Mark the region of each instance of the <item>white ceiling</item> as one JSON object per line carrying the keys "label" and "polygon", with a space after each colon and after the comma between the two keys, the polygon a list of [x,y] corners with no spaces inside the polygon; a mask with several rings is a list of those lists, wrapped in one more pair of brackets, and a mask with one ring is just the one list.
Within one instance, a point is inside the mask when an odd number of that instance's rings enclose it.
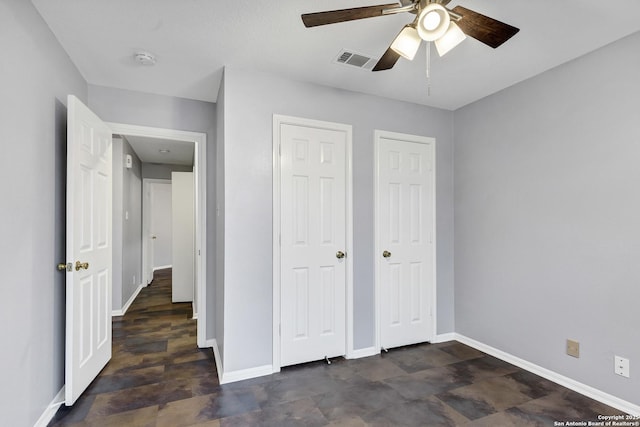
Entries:
{"label": "white ceiling", "polygon": [[[401,58],[391,71],[372,72],[331,63],[342,48],[377,57],[381,56],[397,33],[414,16],[407,13],[306,29],[299,18],[302,13],[378,4],[391,3],[387,0],[289,0],[267,1],[243,0],[223,1],[202,0],[31,0],[89,84],[216,102],[223,66],[255,69],[299,80],[453,110],[640,30],[640,0],[618,0],[614,2],[594,0],[454,0],[447,6],[451,8],[458,4],[520,28],[517,35],[496,50],[470,38],[441,59],[433,48],[431,70],[431,96],[427,95],[425,76],[425,52],[422,48],[413,63]],[[133,59],[134,52],[141,49],[156,53],[158,61],[154,67],[138,66]]]}
{"label": "white ceiling", "polygon": [[[180,141],[127,135],[125,137],[142,162],[147,163],[163,164],[186,165],[190,166],[194,164],[194,150],[195,146],[194,142]],[[161,150],[168,150],[169,152],[161,152]]]}

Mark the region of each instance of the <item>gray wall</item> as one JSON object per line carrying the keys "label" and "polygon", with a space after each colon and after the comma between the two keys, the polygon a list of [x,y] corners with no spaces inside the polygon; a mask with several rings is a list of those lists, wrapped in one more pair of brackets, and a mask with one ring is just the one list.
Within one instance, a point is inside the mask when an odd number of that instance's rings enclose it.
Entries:
{"label": "gray wall", "polygon": [[[640,352],[638,302],[640,298],[640,166],[640,78],[640,32],[455,112],[455,314],[457,332],[636,404],[640,404],[640,375],[631,368],[631,380],[613,374],[613,354],[630,358],[632,367],[640,364]],[[565,355],[565,341],[568,337],[580,341],[581,355],[579,360]]]}
{"label": "gray wall", "polygon": [[[207,288],[207,309],[208,313],[214,314],[214,305],[215,261],[216,257],[215,248],[215,190],[216,186],[215,177],[216,151],[215,147],[216,111],[216,104],[186,99],[90,85],[88,86],[89,107],[102,119],[108,122],[124,123],[129,124],[207,133],[207,187],[209,194],[206,201],[208,214],[207,221],[207,269],[208,273]],[[215,327],[215,317],[211,314],[207,319],[207,338],[213,338]]]}
{"label": "gray wall", "polygon": [[[113,266],[112,300],[113,310],[120,310],[131,297],[137,288],[144,280],[142,276],[142,195],[141,164],[140,160],[125,137],[114,137],[113,142],[112,160],[113,170]],[[125,168],[125,158],[127,154],[132,156],[132,169]]]}
{"label": "gray wall", "polygon": [[374,212],[373,208],[374,186],[374,128],[434,137],[437,141],[437,249],[438,333],[453,332],[453,223],[452,112],[309,84],[291,81],[270,75],[226,67],[224,83],[224,208],[225,249],[224,253],[225,343],[225,372],[272,364],[272,118],[275,113],[352,124],[354,133],[353,150],[354,223],[354,342],[355,350],[374,346]]}
{"label": "gray wall", "polygon": [[[123,189],[122,196],[123,204],[121,214],[123,223],[122,252],[122,294],[121,307],[129,300],[140,284],[146,281],[142,278],[142,163],[125,137],[123,141],[123,159],[128,155],[132,156],[132,168],[128,169],[123,167],[121,170],[123,174]],[[126,215],[128,212],[128,220]]]}
{"label": "gray wall", "polygon": [[5,182],[0,188],[0,257],[4,265],[0,280],[0,341],[3,347],[0,371],[0,412],[3,425],[32,426],[64,384],[65,274],[56,270],[56,264],[65,261],[66,101],[67,94],[73,94],[83,101],[87,99],[87,84],[29,1],[7,0],[0,2],[0,50],[2,57],[0,68],[0,139],[3,151],[0,164]]}
{"label": "gray wall", "polygon": [[225,113],[225,96],[224,83],[225,77],[223,72],[222,82],[220,86],[217,100],[216,119],[217,126],[216,131],[216,199],[213,201],[216,214],[216,252],[218,255],[216,259],[215,306],[215,336],[220,358],[224,361],[224,256],[225,231],[224,233],[225,217],[224,192],[224,133],[225,125],[224,121]]}
{"label": "gray wall", "polygon": [[173,171],[178,172],[193,172],[193,166],[182,165],[164,164],[146,163],[146,162],[142,164],[142,177],[145,178],[158,179],[162,179],[171,180],[171,174]]}
{"label": "gray wall", "polygon": [[124,167],[123,140],[121,137],[112,137],[112,144],[112,230],[112,310],[120,310],[122,306],[123,257],[123,223],[124,219],[123,208],[123,179],[124,175],[123,171]]}

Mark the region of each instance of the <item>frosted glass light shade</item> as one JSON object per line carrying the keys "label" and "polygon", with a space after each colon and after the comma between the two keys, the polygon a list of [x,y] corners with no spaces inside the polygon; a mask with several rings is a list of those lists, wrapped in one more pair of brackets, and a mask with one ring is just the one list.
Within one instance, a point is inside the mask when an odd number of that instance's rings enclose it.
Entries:
{"label": "frosted glass light shade", "polygon": [[464,33],[455,22],[451,22],[447,31],[444,35],[435,41],[435,45],[439,55],[444,56],[448,52],[459,44],[466,39],[466,35]]}
{"label": "frosted glass light shade", "polygon": [[397,53],[408,60],[413,60],[416,54],[422,40],[419,35],[415,27],[409,25],[405,26],[394,40],[390,47]]}
{"label": "frosted glass light shade", "polygon": [[444,35],[449,28],[450,18],[448,11],[439,3],[431,3],[422,9],[418,18],[417,29],[419,36],[426,41],[433,41],[438,39]]}

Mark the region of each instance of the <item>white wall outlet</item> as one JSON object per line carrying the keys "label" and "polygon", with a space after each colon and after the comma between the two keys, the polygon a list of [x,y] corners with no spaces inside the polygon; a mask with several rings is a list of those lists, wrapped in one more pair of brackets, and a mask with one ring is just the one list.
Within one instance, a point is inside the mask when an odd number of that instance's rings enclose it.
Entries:
{"label": "white wall outlet", "polygon": [[614,356],[614,372],[618,375],[629,378],[630,376],[630,360],[619,356]]}
{"label": "white wall outlet", "polygon": [[580,349],[579,342],[575,340],[567,339],[566,342],[566,351],[567,355],[578,358],[580,357]]}

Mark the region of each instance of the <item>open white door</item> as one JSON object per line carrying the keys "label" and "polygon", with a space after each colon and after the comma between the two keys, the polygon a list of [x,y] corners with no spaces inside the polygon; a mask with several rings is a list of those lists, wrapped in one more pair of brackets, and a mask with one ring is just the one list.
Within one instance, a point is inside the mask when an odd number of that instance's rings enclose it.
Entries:
{"label": "open white door", "polygon": [[172,234],[171,239],[172,245],[172,302],[192,302],[194,298],[195,260],[195,214],[194,174],[190,172],[172,172],[171,189],[171,226]]}
{"label": "open white door", "polygon": [[67,259],[66,288],[66,342],[65,365],[65,404],[71,406],[111,358],[112,332],[111,326],[112,294],[112,134],[108,126],[75,97],[69,94],[68,102],[67,181],[67,207],[66,230]]}

